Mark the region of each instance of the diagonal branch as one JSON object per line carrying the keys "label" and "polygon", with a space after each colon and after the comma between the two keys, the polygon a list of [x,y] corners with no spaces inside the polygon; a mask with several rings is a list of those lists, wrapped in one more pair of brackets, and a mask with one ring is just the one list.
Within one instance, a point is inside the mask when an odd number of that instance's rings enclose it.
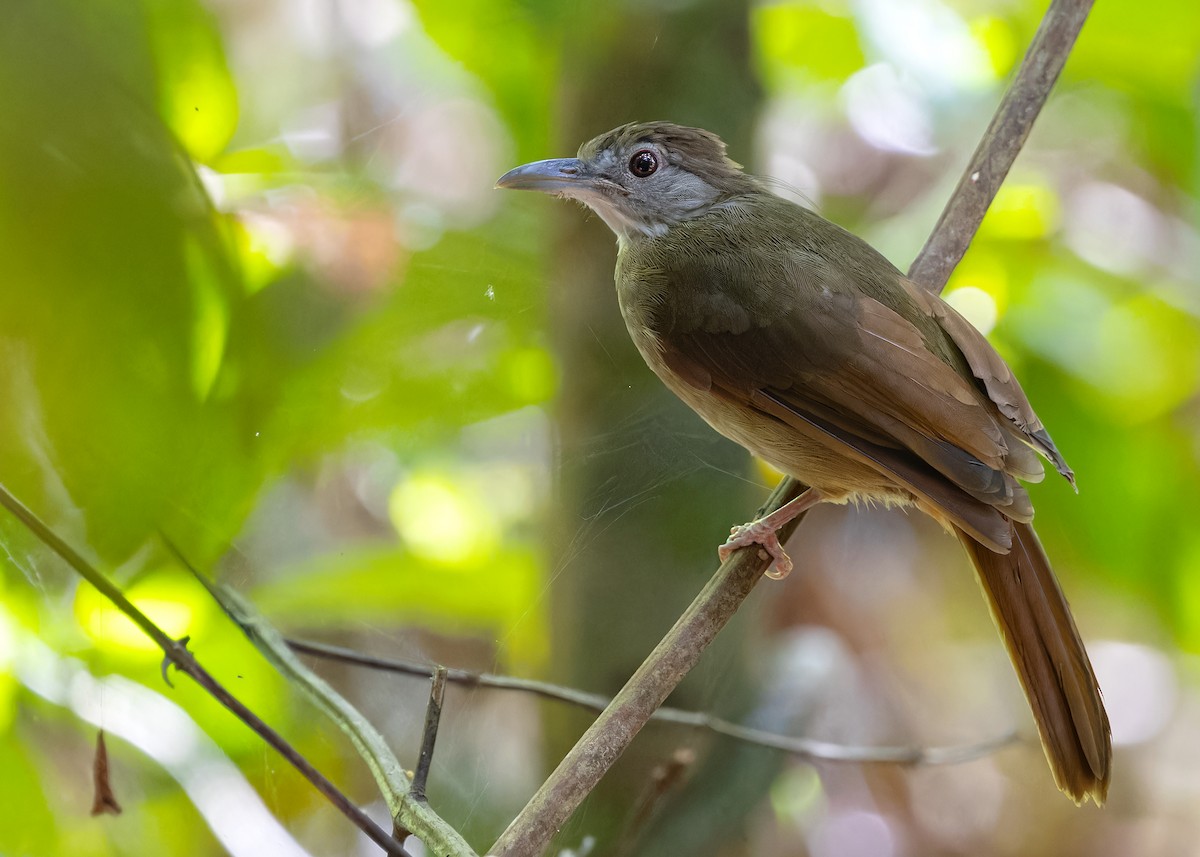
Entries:
{"label": "diagonal branch", "polygon": [[39,539],[64,560],[161,648],[167,661],[186,674],[278,752],[321,792],[335,807],[388,854],[404,857],[408,855],[400,843],[382,829],[279,734],[256,715],[201,666],[183,642],[174,640],[131,602],[114,584],[48,527],[45,523],[0,484],[0,503]]}
{"label": "diagonal branch", "polygon": [[[777,750],[812,761],[847,763],[886,763],[929,766],[961,764],[990,754],[1016,740],[1017,736],[1014,731],[969,744],[941,747],[876,746],[868,747],[847,746],[808,738],[790,736],[744,726],[708,713],[661,706],[650,715],[652,721],[698,729],[747,744]],[[315,657],[382,671],[432,679],[439,670],[444,671],[447,681],[471,687],[518,691],[600,713],[613,701],[611,697],[541,681],[437,666],[432,667],[412,662],[369,654],[343,647],[310,641],[287,639],[287,644],[293,651]]]}
{"label": "diagonal branch", "polygon": [[205,588],[266,659],[293,685],[302,690],[324,714],[345,733],[371,771],[387,804],[394,824],[418,837],[429,852],[448,857],[475,857],[475,853],[461,835],[434,811],[421,795],[416,794],[407,774],[381,734],[357,709],[300,661],[277,630],[234,590],[211,582],[197,571],[175,545],[163,535],[164,542],[177,559]]}
{"label": "diagonal branch", "polygon": [[[542,853],[556,833],[604,775],[679,682],[694,667],[703,652],[764,575],[768,560],[753,550],[740,550],[730,556],[605,710],[598,717],[488,852],[495,857],[534,857]],[[772,493],[756,517],[783,505],[804,490],[795,480],[785,479]],[[801,515],[779,530],[780,541],[785,543],[799,523]]]}
{"label": "diagonal branch", "polygon": [[954,269],[964,256],[995,196],[1027,139],[1037,117],[1065,64],[1093,4],[1093,0],[1054,0],[1044,18],[1013,81],[999,106],[931,234],[909,271],[909,278],[934,292],[941,292]]}
{"label": "diagonal branch", "polygon": [[[726,561],[613,701],[575,745],[488,852],[495,857],[536,857],[544,852],[557,831],[566,822],[673,689],[698,660],[702,652],[733,615],[761,577],[768,561],[753,550],[740,550]],[[1053,0],[1024,60],[937,225],[910,270],[911,278],[934,291],[940,291],[972,240],[985,213],[1029,133],[1062,68],[1091,7],[1093,0]],[[800,493],[804,486],[788,477],[779,483],[764,509],[772,512]],[[799,519],[778,534],[786,542]]]}

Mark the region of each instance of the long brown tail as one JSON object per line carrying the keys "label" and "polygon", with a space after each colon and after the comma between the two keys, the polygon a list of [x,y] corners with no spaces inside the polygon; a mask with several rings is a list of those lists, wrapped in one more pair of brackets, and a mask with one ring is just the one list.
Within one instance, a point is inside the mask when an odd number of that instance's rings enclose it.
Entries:
{"label": "long brown tail", "polygon": [[1090,798],[1099,806],[1106,798],[1111,768],[1111,739],[1109,723],[1095,676],[1068,605],[1032,525],[1013,522],[1012,552],[998,555],[959,530],[959,537],[970,556],[1036,720],[1045,753],[1058,787],[1079,805]]}

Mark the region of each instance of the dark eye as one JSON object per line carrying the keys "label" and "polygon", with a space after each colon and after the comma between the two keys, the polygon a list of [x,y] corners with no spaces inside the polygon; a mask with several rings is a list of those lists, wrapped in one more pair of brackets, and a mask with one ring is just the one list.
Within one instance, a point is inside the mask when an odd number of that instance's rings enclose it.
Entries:
{"label": "dark eye", "polygon": [[644,178],[650,176],[658,169],[659,163],[657,155],[652,150],[641,150],[634,154],[629,163],[629,171],[635,176]]}

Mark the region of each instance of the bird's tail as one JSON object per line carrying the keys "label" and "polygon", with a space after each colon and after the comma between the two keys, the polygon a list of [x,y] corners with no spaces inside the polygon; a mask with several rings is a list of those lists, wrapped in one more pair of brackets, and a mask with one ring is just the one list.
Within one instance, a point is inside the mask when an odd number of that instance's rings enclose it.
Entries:
{"label": "bird's tail", "polygon": [[996,554],[959,530],[958,535],[971,558],[995,620],[1034,715],[1049,765],[1059,788],[1079,805],[1091,798],[1099,806],[1106,798],[1111,768],[1111,731],[1095,675],[1066,601],[1035,531],[1030,524],[1013,522],[1012,550],[1007,554]]}

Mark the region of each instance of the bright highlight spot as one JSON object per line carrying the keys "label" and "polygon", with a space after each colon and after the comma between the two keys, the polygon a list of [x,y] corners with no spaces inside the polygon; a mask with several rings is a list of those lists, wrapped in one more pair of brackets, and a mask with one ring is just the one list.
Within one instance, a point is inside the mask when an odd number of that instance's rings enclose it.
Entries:
{"label": "bright highlight spot", "polygon": [[947,294],[966,287],[973,287],[986,292],[996,306],[998,315],[1003,315],[1008,304],[1009,283],[1008,270],[1001,258],[980,248],[976,248],[969,253],[955,270],[950,279],[947,288]]}
{"label": "bright highlight spot", "polygon": [[1122,275],[1135,276],[1140,271],[1157,265],[1172,253],[1163,241],[1170,228],[1157,208],[1145,199],[1118,185],[1092,181],[1076,190],[1069,198],[1065,230],[1067,244],[1082,258],[1099,268]]}
{"label": "bright highlight spot", "polygon": [[945,98],[963,90],[977,90],[993,81],[990,59],[974,37],[968,25],[957,11],[941,0],[858,0],[855,4],[856,16],[871,43],[876,55],[882,56],[933,98]]}
{"label": "bright highlight spot", "polygon": [[500,533],[495,514],[484,499],[445,475],[425,474],[414,476],[400,483],[389,498],[389,517],[411,551],[424,559],[449,565],[464,565],[484,559],[497,545]]}
{"label": "bright highlight spot", "polygon": [[968,320],[985,336],[993,329],[998,319],[998,308],[994,299],[989,293],[975,286],[964,286],[945,294],[945,300]]}
{"label": "bright highlight spot", "polygon": [[1018,47],[1009,24],[1001,18],[990,16],[985,16],[970,21],[969,28],[972,36],[982,46],[988,57],[996,77],[1004,77],[1009,73],[1018,55]]}
{"label": "bright highlight spot", "polygon": [[242,263],[243,277],[247,294],[254,294],[275,280],[281,270],[291,263],[296,248],[292,232],[277,219],[251,212],[242,212],[236,224],[239,228],[236,233],[239,256]]}
{"label": "bright highlight spot", "polygon": [[833,814],[818,825],[810,836],[810,852],[813,857],[846,857],[850,855],[870,855],[874,857],[890,857],[901,852],[895,831],[884,817],[876,813],[858,810],[852,810]]}
{"label": "bright highlight spot", "polygon": [[221,64],[219,55],[196,57],[194,61],[175,71],[174,86],[169,88],[164,111],[168,122],[192,155],[202,162],[218,156],[232,137],[238,118],[236,91],[227,69]]}
{"label": "bright highlight spot", "polygon": [[[81,627],[95,642],[98,648],[125,649],[134,652],[159,652],[159,647],[133,621],[120,612],[102,596],[87,587],[81,587],[76,597],[75,612]],[[193,605],[185,599],[185,592],[181,587],[150,584],[135,588],[128,596],[131,602],[166,633],[176,639],[196,632],[198,625]]]}
{"label": "bright highlight spot", "polygon": [[1104,690],[1104,698],[1111,722],[1113,743],[1118,746],[1142,743],[1153,738],[1164,728],[1175,709],[1179,693],[1178,683],[1171,663],[1163,653],[1147,646],[1118,642],[1106,642],[1089,647],[1097,678]]}
{"label": "bright highlight spot", "polygon": [[842,81],[864,65],[864,57],[853,18],[823,9],[814,8],[812,3],[753,3],[751,14],[753,36],[764,78],[775,88],[783,89],[792,86],[811,86],[814,80]]}
{"label": "bright highlight spot", "polygon": [[823,791],[820,779],[815,770],[808,766],[796,766],[786,770],[771,784],[769,796],[772,807],[778,818],[801,822],[823,804]]}
{"label": "bright highlight spot", "polygon": [[523,348],[505,355],[504,368],[512,391],[517,398],[527,403],[537,403],[547,401],[554,393],[557,386],[557,372],[553,358],[548,352],[540,348]]}
{"label": "bright highlight spot", "polygon": [[910,78],[903,77],[892,65],[876,64],[854,74],[843,87],[842,94],[848,119],[858,134],[871,145],[883,150],[922,155],[933,154],[936,150],[933,140],[932,121],[930,112],[921,92]]}
{"label": "bright highlight spot", "polygon": [[981,226],[981,232],[991,237],[1012,240],[1030,240],[1043,238],[1056,230],[1060,221],[1060,204],[1056,193],[1048,186],[1037,184],[1009,184],[1001,187]]}
{"label": "bright highlight spot", "polygon": [[163,118],[191,156],[199,162],[209,162],[221,153],[232,137],[238,122],[237,90],[225,60],[220,33],[212,16],[197,4],[157,4],[147,10],[151,20],[149,29],[157,68],[160,109]]}
{"label": "bright highlight spot", "polygon": [[387,44],[412,26],[416,17],[416,12],[407,0],[351,0],[340,5],[340,11],[344,22],[355,39],[367,47],[378,47]]}

